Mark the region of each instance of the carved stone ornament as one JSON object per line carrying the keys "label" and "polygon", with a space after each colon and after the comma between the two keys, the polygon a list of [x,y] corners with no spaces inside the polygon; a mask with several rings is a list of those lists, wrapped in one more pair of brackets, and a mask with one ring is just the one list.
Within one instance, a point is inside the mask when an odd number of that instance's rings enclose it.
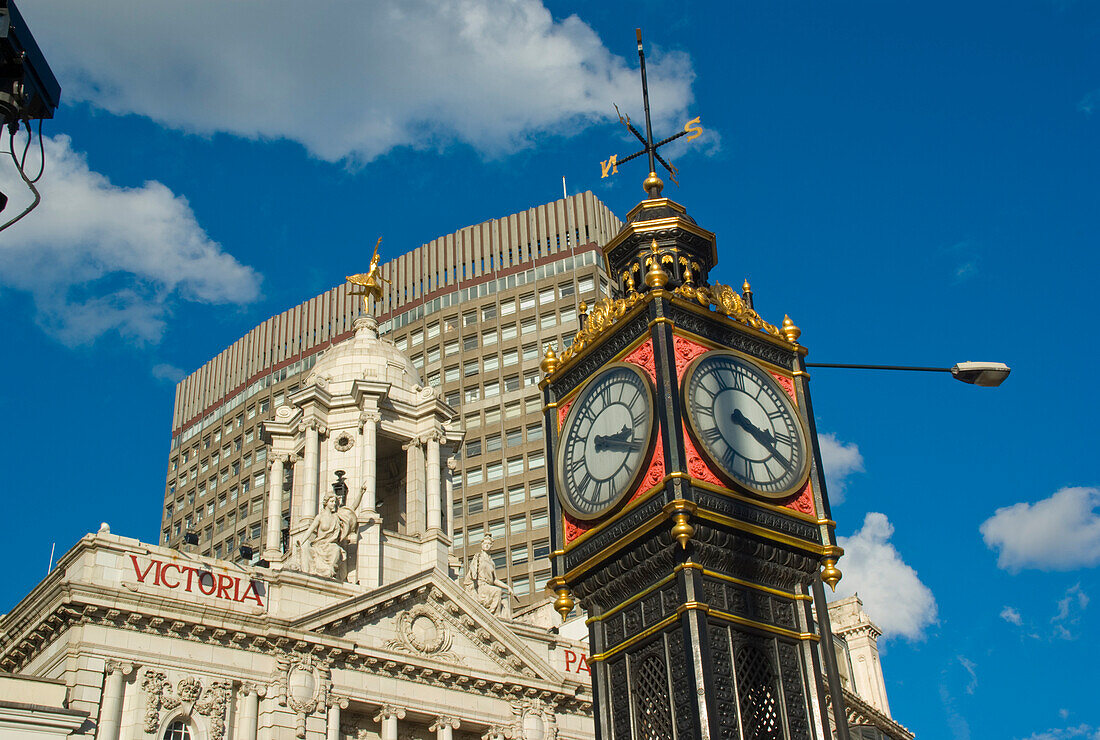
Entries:
{"label": "carved stone ornament", "polygon": [[275,414],[277,419],[287,419],[293,414],[293,409],[289,406],[285,405],[281,405],[276,409]]}
{"label": "carved stone ornament", "polygon": [[462,662],[458,656],[450,651],[453,637],[447,623],[424,604],[417,604],[409,609],[398,614],[395,621],[398,638],[386,641],[386,647],[409,654],[427,655],[438,659],[456,662]]}
{"label": "carved stone ornament", "polygon": [[356,441],[354,436],[348,430],[342,430],[336,434],[333,440],[333,445],[336,450],[340,452],[345,452],[349,450],[354,446]]}
{"label": "carved stone ornament", "polygon": [[212,740],[223,740],[226,735],[227,710],[232,690],[232,682],[215,680],[204,686],[201,680],[193,676],[184,677],[176,685],[174,690],[165,673],[154,669],[146,669],[142,678],[141,688],[146,695],[146,705],[143,728],[146,733],[155,734],[161,725],[162,714],[166,715],[181,707],[185,715],[199,714],[208,718],[209,736]]}
{"label": "carved stone ornament", "polygon": [[327,705],[327,698],[331,688],[330,671],[326,664],[309,655],[290,654],[278,657],[279,674],[278,687],[279,694],[278,703],[282,706],[288,706],[296,715],[296,736],[303,739],[306,735],[306,716]]}

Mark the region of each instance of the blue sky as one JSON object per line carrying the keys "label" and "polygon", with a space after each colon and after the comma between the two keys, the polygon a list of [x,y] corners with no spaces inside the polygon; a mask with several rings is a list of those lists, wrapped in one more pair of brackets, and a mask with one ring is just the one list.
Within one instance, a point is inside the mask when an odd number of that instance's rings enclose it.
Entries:
{"label": "blue sky", "polygon": [[[815,371],[812,387],[845,556],[841,592],[857,590],[885,632],[884,663],[893,715],[923,738],[1097,738],[1100,724],[1094,693],[1100,587],[1100,471],[1096,462],[1095,281],[1100,265],[1100,4],[1087,0],[1015,2],[875,2],[593,3],[469,0],[439,8],[428,2],[320,3],[198,1],[184,4],[41,0],[20,6],[63,85],[63,107],[49,123],[43,206],[0,237],[0,310],[8,339],[0,372],[0,447],[8,457],[0,482],[10,521],[0,551],[6,567],[0,610],[7,610],[45,574],[52,542],[62,552],[105,519],[115,532],[156,541],[175,381],[272,314],[325,290],[365,266],[378,234],[392,255],[457,228],[559,198],[563,174],[571,192],[591,189],[621,216],[642,196],[639,162],[602,181],[598,161],[634,150],[614,118],[613,102],[640,120],[633,28],[646,32],[658,134],[700,115],[707,136],[673,151],[683,184],[665,190],[719,238],[719,280],[736,285],[749,276],[760,312],[773,323],[791,314],[814,361],[949,365],[967,359],[1007,361],[1013,375],[999,390],[972,388],[938,375]],[[5,159],[0,186],[12,199],[8,216],[26,202]]]}

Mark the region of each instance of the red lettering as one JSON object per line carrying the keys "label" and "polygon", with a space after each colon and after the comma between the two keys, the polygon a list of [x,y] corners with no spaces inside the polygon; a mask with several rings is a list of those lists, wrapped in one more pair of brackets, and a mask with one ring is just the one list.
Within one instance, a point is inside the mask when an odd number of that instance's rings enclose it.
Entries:
{"label": "red lettering", "polygon": [[566,672],[570,672],[571,664],[577,660],[577,654],[573,651],[569,649],[564,649],[565,664],[565,668]]}
{"label": "red lettering", "polygon": [[257,588],[257,582],[252,580],[241,599],[242,602],[247,599],[251,599],[255,601],[258,606],[263,607],[263,603],[259,595]]}
{"label": "red lettering", "polygon": [[576,672],[578,673],[582,670],[587,674],[591,675],[591,671],[588,663],[587,656],[583,653],[581,653],[580,658]]}
{"label": "red lettering", "polygon": [[239,591],[240,579],[235,577],[234,580],[234,590],[233,601],[237,602],[241,601]]}
{"label": "red lettering", "polygon": [[219,574],[218,581],[217,598],[232,599],[232,598],[229,594],[229,590],[233,584],[233,577],[226,574]]}
{"label": "red lettering", "polygon": [[138,582],[143,584],[149,572],[154,567],[154,561],[151,561],[143,573],[139,566],[137,557],[131,553],[131,557]]}
{"label": "red lettering", "polygon": [[163,567],[163,563],[160,561],[153,561],[156,566],[154,585],[163,585],[162,581]]}
{"label": "red lettering", "polygon": [[[201,593],[205,595],[213,595],[217,589],[217,581],[214,575],[209,572],[199,572],[198,586]],[[209,590],[206,589],[207,579],[209,579]]]}
{"label": "red lettering", "polygon": [[167,572],[169,568],[175,568],[177,572],[181,572],[180,566],[170,562],[165,564],[160,573],[163,585],[173,589],[178,588],[180,584],[178,580],[174,583],[169,583],[167,580]]}
{"label": "red lettering", "polygon": [[193,576],[195,575],[196,571],[193,567],[188,566],[184,566],[183,569],[187,574],[187,580],[185,590],[190,593],[192,589]]}

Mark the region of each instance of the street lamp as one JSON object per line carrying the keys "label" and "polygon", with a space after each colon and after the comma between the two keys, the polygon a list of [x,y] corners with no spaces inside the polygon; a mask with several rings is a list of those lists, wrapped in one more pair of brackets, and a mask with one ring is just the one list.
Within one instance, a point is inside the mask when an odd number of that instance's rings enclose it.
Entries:
{"label": "street lamp", "polygon": [[986,387],[997,387],[1009,376],[1011,370],[1008,365],[998,362],[977,362],[967,361],[958,363],[951,367],[898,366],[882,365],[850,364],[826,363],[807,363],[806,368],[831,368],[877,370],[915,371],[932,372],[950,372],[955,379],[965,383]]}

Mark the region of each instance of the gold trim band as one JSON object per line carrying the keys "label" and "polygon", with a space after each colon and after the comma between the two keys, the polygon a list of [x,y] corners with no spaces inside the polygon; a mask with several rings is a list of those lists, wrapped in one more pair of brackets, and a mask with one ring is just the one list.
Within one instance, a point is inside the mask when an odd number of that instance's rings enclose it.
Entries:
{"label": "gold trim band", "polygon": [[622,610],[650,594],[671,581],[675,578],[675,572],[666,576],[656,583],[610,609],[602,615],[590,617],[585,621],[586,625],[601,621],[612,616]]}

